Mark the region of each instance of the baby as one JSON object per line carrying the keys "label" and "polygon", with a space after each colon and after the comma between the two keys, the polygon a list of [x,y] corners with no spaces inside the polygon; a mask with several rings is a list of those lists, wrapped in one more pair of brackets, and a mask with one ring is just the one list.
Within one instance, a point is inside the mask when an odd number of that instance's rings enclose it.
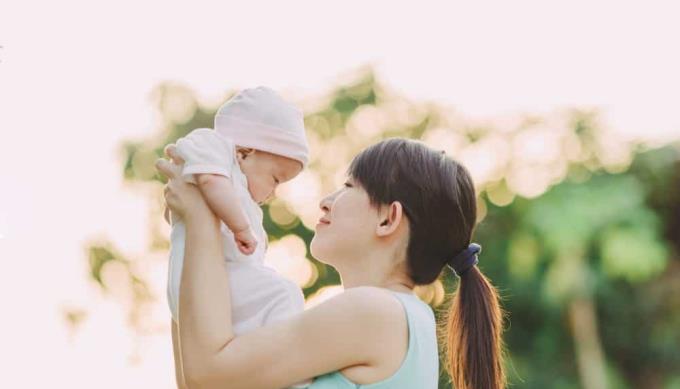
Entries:
{"label": "baby", "polygon": [[[225,261],[230,283],[233,329],[237,335],[302,311],[304,307],[304,299],[299,287],[263,264],[268,235],[263,228],[263,215],[260,205],[271,197],[279,184],[290,180],[299,174],[308,161],[308,150],[302,112],[285,101],[272,90],[265,87],[244,90],[220,107],[215,117],[215,129],[198,128],[165,149],[168,154],[183,164],[182,173],[183,178],[197,185],[210,208],[221,220]],[[171,244],[167,296],[173,319],[177,322],[181,275],[184,256],[185,224],[172,214]]]}

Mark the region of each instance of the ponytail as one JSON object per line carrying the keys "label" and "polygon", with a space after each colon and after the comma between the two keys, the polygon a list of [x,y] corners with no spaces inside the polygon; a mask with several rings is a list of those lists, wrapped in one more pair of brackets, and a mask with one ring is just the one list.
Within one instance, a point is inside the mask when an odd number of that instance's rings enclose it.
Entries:
{"label": "ponytail", "polygon": [[348,170],[348,175],[355,179],[368,194],[371,204],[376,205],[400,202],[408,219],[410,232],[406,254],[410,277],[417,286],[433,283],[441,273],[445,263],[459,275],[460,281],[446,320],[446,334],[442,331],[442,344],[448,353],[446,364],[456,389],[505,389],[502,356],[502,315],[496,291],[476,266],[481,245],[470,243],[477,218],[477,203],[473,180],[467,169],[441,151],[437,151],[419,142],[401,138],[390,138],[370,146],[354,158]]}
{"label": "ponytail", "polygon": [[506,384],[502,358],[502,322],[503,314],[500,307],[498,295],[495,288],[476,266],[472,266],[460,275],[458,286],[449,310],[446,322],[446,335],[444,347],[446,351],[446,366],[455,389],[504,389]]}

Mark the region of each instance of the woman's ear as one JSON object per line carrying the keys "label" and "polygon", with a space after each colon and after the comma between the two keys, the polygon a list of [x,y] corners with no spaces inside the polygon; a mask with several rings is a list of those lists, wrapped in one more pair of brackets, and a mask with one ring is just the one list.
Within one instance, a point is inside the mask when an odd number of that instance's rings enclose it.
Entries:
{"label": "woman's ear", "polygon": [[376,229],[377,236],[387,236],[393,234],[398,228],[403,221],[403,212],[402,203],[395,201],[387,206],[383,206],[379,211],[379,223]]}

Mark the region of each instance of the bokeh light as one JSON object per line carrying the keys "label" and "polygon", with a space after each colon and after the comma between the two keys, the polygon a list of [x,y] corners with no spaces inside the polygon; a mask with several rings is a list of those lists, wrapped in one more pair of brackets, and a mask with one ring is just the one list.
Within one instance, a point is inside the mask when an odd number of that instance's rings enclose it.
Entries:
{"label": "bokeh light", "polygon": [[315,273],[311,264],[306,258],[306,248],[305,243],[300,237],[293,235],[288,235],[274,242],[270,243],[266,253],[265,264],[274,269],[280,274],[293,281],[301,287],[305,287],[314,282],[316,273]]}

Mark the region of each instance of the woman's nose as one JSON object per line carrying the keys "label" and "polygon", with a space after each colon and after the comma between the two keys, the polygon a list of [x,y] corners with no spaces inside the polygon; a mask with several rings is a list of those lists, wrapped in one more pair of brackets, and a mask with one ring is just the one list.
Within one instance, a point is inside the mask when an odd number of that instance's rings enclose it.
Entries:
{"label": "woman's nose", "polygon": [[321,210],[327,213],[330,212],[331,205],[333,201],[335,194],[335,193],[326,196],[321,200],[319,205]]}

